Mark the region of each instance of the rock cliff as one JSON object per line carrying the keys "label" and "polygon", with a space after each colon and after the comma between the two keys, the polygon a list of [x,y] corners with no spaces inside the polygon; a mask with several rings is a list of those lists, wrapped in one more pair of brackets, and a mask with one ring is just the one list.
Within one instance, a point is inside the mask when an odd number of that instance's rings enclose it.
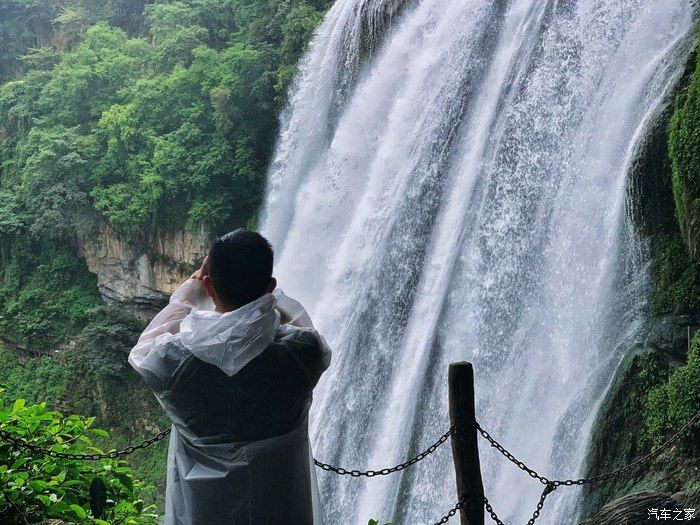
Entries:
{"label": "rock cliff", "polygon": [[83,236],[78,239],[79,253],[86,260],[89,270],[97,276],[99,290],[105,302],[127,307],[141,318],[149,318],[167,302],[169,296],[198,265],[207,252],[209,241],[209,234],[203,227],[193,234],[190,230],[168,231],[156,231],[140,241],[128,241],[120,236],[106,224],[101,224],[93,236]]}
{"label": "rock cliff", "polygon": [[634,525],[662,520],[682,521],[688,525],[700,523],[700,516],[697,512],[697,503],[700,499],[700,492],[684,491],[672,495],[655,492],[645,491],[620,498],[605,505],[598,514],[580,523],[580,525]]}

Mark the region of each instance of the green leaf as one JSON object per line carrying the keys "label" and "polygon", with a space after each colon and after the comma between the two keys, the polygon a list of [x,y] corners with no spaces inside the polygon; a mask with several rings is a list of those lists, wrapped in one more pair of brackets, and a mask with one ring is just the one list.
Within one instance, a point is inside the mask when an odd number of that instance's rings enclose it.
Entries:
{"label": "green leaf", "polygon": [[71,504],[70,507],[75,513],[78,517],[80,519],[85,519],[87,516],[87,512],[80,506],[76,504]]}

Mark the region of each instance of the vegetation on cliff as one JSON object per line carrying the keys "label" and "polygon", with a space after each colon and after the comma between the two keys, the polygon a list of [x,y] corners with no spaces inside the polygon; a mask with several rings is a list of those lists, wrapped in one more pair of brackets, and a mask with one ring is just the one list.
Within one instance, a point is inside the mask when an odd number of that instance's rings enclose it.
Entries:
{"label": "vegetation on cliff", "polygon": [[[697,324],[700,319],[700,235],[700,156],[700,53],[696,52],[691,61],[691,65],[675,97],[672,114],[668,126],[668,154],[671,166],[671,186],[674,198],[677,228],[675,232],[657,235],[653,240],[652,275],[655,281],[651,307],[653,314],[671,313],[683,316],[682,322],[689,325]],[[700,406],[700,339],[696,335],[686,354],[681,356],[686,363],[672,371],[666,382],[652,389],[647,396],[645,420],[648,434],[656,443],[687,422]],[[698,441],[700,433],[696,428],[693,440]]]}
{"label": "vegetation on cliff", "polygon": [[[652,441],[657,444],[686,424],[700,408],[700,333],[693,340],[692,344],[687,356],[687,362],[673,370],[666,381],[653,387],[646,395],[644,411],[647,434]],[[688,436],[685,442],[686,448],[697,440],[697,428],[695,433]]]}
{"label": "vegetation on cliff", "polygon": [[672,163],[672,184],[678,222],[691,257],[696,261],[700,260],[700,53],[696,53],[695,68],[687,85],[681,90],[676,99],[674,112],[669,127],[669,152]]}
{"label": "vegetation on cliff", "polygon": [[[324,2],[299,0],[281,2],[226,0],[158,1],[122,0],[103,4],[78,0],[47,2],[11,0],[0,7],[0,100],[0,278],[0,322],[10,338],[37,349],[55,345],[78,332],[85,323],[80,314],[98,301],[94,282],[76,256],[76,236],[93,234],[96,226],[105,221],[126,239],[134,239],[154,229],[196,228],[202,223],[214,231],[253,221],[264,191],[265,167],[272,150],[277,116],[298,59],[322,15]],[[60,251],[63,267],[47,267]]]}
{"label": "vegetation on cliff", "polygon": [[[118,308],[101,306],[86,313],[91,318],[76,340],[53,356],[19,358],[15,353],[0,345],[0,385],[5,385],[5,392],[0,391],[0,401],[10,405],[18,398],[26,399],[28,403],[43,403],[53,408],[68,412],[91,415],[100,426],[107,427],[112,435],[107,436],[102,433],[92,436],[93,444],[105,449],[121,448],[151,436],[169,425],[152,394],[126,363],[127,355],[143,326],[136,318]],[[136,477],[144,482],[140,494],[144,499],[162,504],[166,478],[165,463],[167,447],[164,441],[143,450],[139,450],[129,457]]]}

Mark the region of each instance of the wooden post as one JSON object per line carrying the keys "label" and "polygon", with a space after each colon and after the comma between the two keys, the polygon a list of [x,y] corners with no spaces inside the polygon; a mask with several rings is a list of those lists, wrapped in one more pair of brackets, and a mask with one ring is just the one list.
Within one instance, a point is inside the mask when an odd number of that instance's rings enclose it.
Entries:
{"label": "wooden post", "polygon": [[457,491],[459,499],[466,499],[466,505],[460,509],[461,525],[484,525],[484,507],[483,500],[484,496],[479,457],[475,411],[474,374],[472,364],[465,362],[449,364],[448,380],[449,390],[449,411],[451,423],[455,429],[451,441],[457,484]]}

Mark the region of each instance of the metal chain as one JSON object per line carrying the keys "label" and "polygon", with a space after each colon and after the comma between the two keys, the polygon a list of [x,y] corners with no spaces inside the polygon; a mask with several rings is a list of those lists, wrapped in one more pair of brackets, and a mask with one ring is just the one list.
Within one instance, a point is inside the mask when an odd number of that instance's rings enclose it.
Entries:
{"label": "metal chain", "polygon": [[489,514],[493,521],[498,525],[506,525],[499,518],[491,505],[489,501],[485,496],[484,499],[484,505],[486,510]]}
{"label": "metal chain", "polygon": [[400,471],[422,460],[432,453],[450,437],[454,431],[454,425],[434,443],[430,447],[413,458],[405,462],[390,468],[386,468],[379,470],[370,470],[364,471],[354,470],[350,470],[340,467],[333,466],[329,464],[320,462],[314,458],[315,465],[326,471],[331,471],[340,475],[349,475],[353,477],[361,477],[359,476],[373,477],[379,475],[386,475]]}
{"label": "metal chain", "polygon": [[535,510],[531,518],[527,523],[527,525],[534,525],[535,522],[540,515],[540,513],[544,505],[544,503],[548,495],[555,490],[556,490],[557,486],[552,483],[548,483],[544,489],[541,495]]}
{"label": "metal chain", "polygon": [[[111,451],[106,453],[73,453],[56,451],[33,444],[15,436],[8,431],[0,430],[0,438],[20,448],[28,450],[34,453],[44,454],[55,458],[77,460],[89,460],[114,459],[128,455],[139,449],[145,448],[161,440],[170,433],[171,429],[169,428],[152,437],[139,443],[120,450]],[[386,468],[378,471],[370,470],[361,472],[356,470],[349,471],[341,467],[337,467],[314,460],[316,465],[326,471],[332,471],[338,474],[356,477],[363,476],[372,477],[378,475],[385,475],[402,470],[420,461],[432,453],[450,437],[454,431],[453,426],[430,447],[413,458],[401,464],[391,468]]]}
{"label": "metal chain", "polygon": [[551,482],[557,486],[568,486],[589,484],[607,480],[624,474],[643,464],[648,462],[660,455],[673,444],[692,427],[700,421],[700,411],[698,411],[684,426],[668,439],[657,449],[634,461],[627,466],[618,468],[603,474],[589,478],[558,480]]}
{"label": "metal chain", "polygon": [[[535,510],[532,516],[528,521],[526,525],[534,525],[535,521],[539,518],[541,512],[544,506],[545,501],[548,495],[556,489],[556,485],[553,483],[546,484],[546,486],[541,495]],[[505,525],[505,523],[500,519],[491,505],[488,498],[484,497],[484,505],[486,510],[494,522],[498,525]]]}
{"label": "metal chain", "polygon": [[551,481],[530,468],[524,463],[518,459],[497,441],[485,430],[477,423],[477,429],[482,436],[486,439],[493,448],[495,448],[510,461],[533,478],[536,479],[546,486]]}
{"label": "metal chain", "polygon": [[444,525],[456,514],[458,510],[462,508],[466,502],[466,499],[460,499],[450,511],[445,515],[437,522],[433,525]]}
{"label": "metal chain", "polygon": [[[478,431],[489,443],[517,467],[545,485],[535,510],[527,525],[533,525],[540,515],[547,496],[559,486],[583,485],[607,480],[624,474],[660,455],[700,420],[699,410],[686,424],[657,449],[634,461],[629,465],[589,478],[558,480],[549,480],[519,460],[477,423],[476,427]],[[0,430],[0,438],[18,447],[57,458],[79,460],[116,459],[130,454],[139,449],[143,449],[161,440],[171,432],[169,428],[148,439],[124,449],[101,453],[84,454],[60,452],[41,447],[16,437],[4,430]],[[404,469],[422,460],[431,454],[456,431],[453,426],[427,449],[411,459],[394,467],[368,471],[349,470],[314,460],[315,465],[326,471],[331,471],[340,475],[349,475],[353,477],[387,475]],[[434,525],[444,525],[463,507],[465,500],[461,498],[451,510]],[[484,505],[486,510],[497,525],[505,525],[499,518],[487,498],[484,496]]]}
{"label": "metal chain", "polygon": [[588,484],[607,480],[624,474],[660,455],[694,425],[700,421],[700,410],[679,430],[662,444],[659,448],[634,461],[628,465],[590,478],[559,480],[550,480],[529,467],[519,460],[510,452],[498,442],[485,430],[477,423],[477,429],[482,436],[487,440],[492,447],[496,449],[510,461],[533,478],[536,479],[546,486],[568,486]]}
{"label": "metal chain", "polygon": [[[522,470],[545,485],[535,510],[526,525],[534,525],[539,517],[544,506],[545,501],[549,494],[556,490],[558,486],[565,486],[580,485],[607,480],[624,474],[658,456],[676,441],[696,423],[700,421],[700,410],[678,431],[668,439],[656,450],[636,460],[629,465],[594,477],[574,480],[556,480],[552,481],[536,472],[519,460],[499,443],[477,423],[477,429],[486,440],[503,455]],[[495,512],[487,497],[484,496],[484,507],[494,522],[498,525],[506,525]],[[434,525],[444,525],[462,506],[464,500],[460,500],[450,512]]]}
{"label": "metal chain", "polygon": [[4,430],[0,430],[0,437],[4,440],[14,445],[19,448],[25,449],[35,453],[47,455],[55,458],[75,460],[87,460],[116,459],[120,457],[128,455],[139,449],[143,449],[161,440],[170,433],[171,429],[168,428],[148,439],[120,450],[116,450],[105,453],[91,453],[87,454],[79,453],[60,452],[45,448],[26,441],[20,438],[15,437],[11,433]]}

